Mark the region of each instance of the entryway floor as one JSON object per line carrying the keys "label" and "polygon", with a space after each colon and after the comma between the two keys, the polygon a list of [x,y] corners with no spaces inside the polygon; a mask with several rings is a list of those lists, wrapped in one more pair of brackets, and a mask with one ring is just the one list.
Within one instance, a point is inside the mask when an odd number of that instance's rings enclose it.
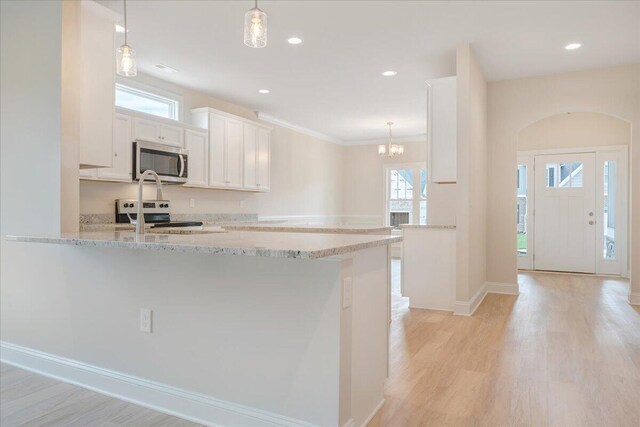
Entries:
{"label": "entryway floor", "polygon": [[639,426],[640,422],[640,309],[627,303],[628,281],[594,276],[536,273],[519,274],[520,296],[489,294],[473,317],[459,317],[440,311],[409,309],[406,299],[394,295],[394,317],[391,326],[391,354],[390,377],[386,387],[386,404],[368,426],[464,426],[473,425],[496,426]]}

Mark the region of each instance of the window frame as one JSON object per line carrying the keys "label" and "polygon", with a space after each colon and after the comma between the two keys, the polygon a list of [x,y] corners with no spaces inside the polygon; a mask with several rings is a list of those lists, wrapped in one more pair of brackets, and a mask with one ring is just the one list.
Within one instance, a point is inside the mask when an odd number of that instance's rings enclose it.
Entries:
{"label": "window frame", "polygon": [[[388,163],[383,165],[384,186],[383,205],[383,214],[385,226],[390,226],[390,202],[393,200],[390,196],[390,170],[397,169],[411,169],[415,179],[416,175],[419,183],[420,177],[420,170],[424,168],[426,180],[428,183],[428,172],[426,162],[408,162],[406,163]],[[428,193],[423,200],[421,190],[416,193],[415,188],[412,192],[412,199],[406,199],[412,201],[412,208],[414,213],[411,224],[420,224],[420,202],[428,200]]]}
{"label": "window frame", "polygon": [[[136,81],[129,79],[117,78],[114,90],[114,107],[121,109],[164,119],[173,120],[183,122],[184,99],[181,95],[162,89]],[[140,110],[136,110],[121,106],[115,104],[115,92],[122,87],[125,92],[141,95],[151,100],[164,102],[169,101],[174,104],[173,117],[165,117],[148,113]]]}

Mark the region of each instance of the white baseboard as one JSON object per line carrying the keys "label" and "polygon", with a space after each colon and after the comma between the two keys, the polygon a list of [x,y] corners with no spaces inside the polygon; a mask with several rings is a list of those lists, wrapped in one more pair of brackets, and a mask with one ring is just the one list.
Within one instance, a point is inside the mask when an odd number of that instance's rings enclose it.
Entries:
{"label": "white baseboard", "polygon": [[88,389],[164,413],[209,426],[241,426],[245,427],[302,426],[310,427],[314,424],[259,409],[218,399],[205,395],[185,390],[87,364],[5,342],[0,342],[0,360],[5,363]]}
{"label": "white baseboard", "polygon": [[632,305],[640,305],[640,293],[630,293],[628,298],[628,302]]}
{"label": "white baseboard", "polygon": [[484,299],[487,293],[487,287],[485,282],[473,297],[468,301],[455,301],[454,304],[453,314],[461,316],[471,316],[477,309],[480,305]]}
{"label": "white baseboard", "polygon": [[385,399],[383,398],[373,410],[369,416],[363,422],[360,427],[366,427],[369,423],[375,416],[385,403]]}
{"label": "white baseboard", "polygon": [[485,282],[483,286],[478,291],[471,299],[470,301],[455,301],[454,305],[453,314],[461,316],[471,316],[482,303],[486,295],[490,293],[510,295],[519,295],[519,288],[517,284],[493,282]]}
{"label": "white baseboard", "polygon": [[505,283],[493,282],[486,282],[487,293],[503,294],[510,295],[519,295],[519,288],[518,284]]}

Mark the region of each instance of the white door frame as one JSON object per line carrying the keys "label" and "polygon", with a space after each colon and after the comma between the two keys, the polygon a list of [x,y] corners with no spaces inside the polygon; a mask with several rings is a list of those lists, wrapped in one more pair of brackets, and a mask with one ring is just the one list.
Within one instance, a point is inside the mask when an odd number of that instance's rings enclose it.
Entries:
{"label": "white door frame", "polygon": [[[629,278],[628,241],[629,204],[629,167],[628,152],[629,146],[625,145],[607,146],[572,148],[517,151],[517,164],[527,165],[527,256],[518,256],[517,265],[519,269],[534,269],[535,265],[534,241],[535,237],[534,213],[535,199],[534,170],[534,159],[535,155],[581,153],[596,153],[596,223],[599,230],[596,234],[596,274],[614,274]],[[604,199],[604,183],[602,178],[604,173],[603,163],[608,160],[617,162],[617,176],[621,179],[617,179],[616,228],[616,242],[617,252],[615,260],[605,260],[601,255],[604,244],[604,235],[599,229],[603,221]]]}

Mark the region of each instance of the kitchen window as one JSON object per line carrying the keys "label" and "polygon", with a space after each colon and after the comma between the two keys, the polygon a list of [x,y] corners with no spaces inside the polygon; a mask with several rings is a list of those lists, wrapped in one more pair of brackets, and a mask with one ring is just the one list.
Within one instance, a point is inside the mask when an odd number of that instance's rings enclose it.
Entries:
{"label": "kitchen window", "polygon": [[157,116],[175,120],[180,120],[181,97],[159,90],[128,86],[117,82],[115,92],[115,106]]}
{"label": "kitchen window", "polygon": [[401,165],[385,166],[385,173],[386,187],[385,196],[386,200],[385,207],[386,224],[392,226],[396,227],[402,224],[426,224],[426,167],[421,164],[407,164]]}

